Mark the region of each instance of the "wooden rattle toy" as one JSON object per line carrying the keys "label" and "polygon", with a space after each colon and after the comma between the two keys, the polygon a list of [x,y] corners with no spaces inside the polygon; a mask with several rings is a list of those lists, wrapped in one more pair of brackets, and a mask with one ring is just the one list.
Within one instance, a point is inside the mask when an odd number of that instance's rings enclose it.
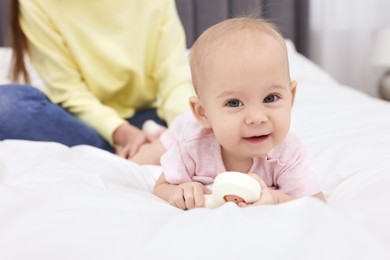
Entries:
{"label": "wooden rattle toy", "polygon": [[237,204],[241,202],[250,203],[257,201],[260,197],[261,191],[261,187],[259,183],[255,179],[248,175],[243,173],[237,172],[223,172],[225,173],[218,174],[214,181],[212,190],[212,194],[205,194],[205,208],[215,208],[220,206],[227,202],[234,202]]}

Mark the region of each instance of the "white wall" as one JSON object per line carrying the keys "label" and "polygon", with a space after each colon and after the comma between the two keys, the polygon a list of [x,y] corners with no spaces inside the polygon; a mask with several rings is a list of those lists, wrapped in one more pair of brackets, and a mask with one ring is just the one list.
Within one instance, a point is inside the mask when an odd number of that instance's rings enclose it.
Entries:
{"label": "white wall", "polygon": [[341,83],[352,86],[373,96],[377,96],[377,82],[382,71],[374,70],[370,64],[370,57],[372,36],[375,30],[381,27],[390,27],[390,0],[310,0],[311,9],[310,12],[310,50],[309,55],[311,59],[327,71]]}

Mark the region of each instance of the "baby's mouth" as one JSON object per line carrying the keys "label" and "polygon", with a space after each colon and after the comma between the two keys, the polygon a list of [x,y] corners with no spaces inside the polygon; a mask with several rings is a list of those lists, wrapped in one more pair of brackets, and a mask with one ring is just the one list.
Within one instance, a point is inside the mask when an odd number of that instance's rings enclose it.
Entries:
{"label": "baby's mouth", "polygon": [[250,142],[262,142],[266,140],[271,135],[269,134],[265,135],[253,136],[248,137],[244,137],[243,139]]}

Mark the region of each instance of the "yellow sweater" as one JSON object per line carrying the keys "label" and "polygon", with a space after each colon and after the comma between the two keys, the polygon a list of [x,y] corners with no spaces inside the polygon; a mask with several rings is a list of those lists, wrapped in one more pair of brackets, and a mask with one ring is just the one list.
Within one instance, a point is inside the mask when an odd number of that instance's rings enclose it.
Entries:
{"label": "yellow sweater", "polygon": [[22,28],[29,41],[29,54],[33,65],[44,81],[43,89],[53,103],[57,103],[71,112],[78,118],[94,128],[107,140],[112,143],[112,134],[119,125],[125,122],[123,118],[133,117],[135,111],[158,106],[158,115],[170,123],[176,115],[188,109],[188,97],[193,94],[185,51],[185,35],[176,10],[174,0],[69,0],[65,1],[51,0],[20,0],[21,15],[20,19]]}

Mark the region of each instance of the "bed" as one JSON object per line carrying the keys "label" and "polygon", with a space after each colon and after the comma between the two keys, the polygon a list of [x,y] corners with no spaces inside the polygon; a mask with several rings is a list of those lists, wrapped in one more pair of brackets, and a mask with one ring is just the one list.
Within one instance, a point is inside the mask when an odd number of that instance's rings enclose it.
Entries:
{"label": "bed", "polygon": [[[16,140],[0,140],[0,260],[37,259],[92,259],[96,260],[149,259],[368,259],[390,259],[390,103],[375,99],[339,83],[304,56],[305,44],[295,39],[287,39],[292,78],[298,81],[298,90],[292,118],[292,129],[301,139],[307,148],[328,202],[325,204],[313,198],[305,198],[279,205],[254,207],[242,209],[231,202],[213,210],[202,208],[184,211],[172,207],[152,194],[151,190],[160,172],[160,166],[138,165],[96,148],[81,145],[70,148],[57,143]],[[0,49],[0,83],[7,83],[6,73],[10,55],[9,49],[4,47]],[[183,8],[195,14],[194,7],[207,1],[183,1],[177,1],[179,12],[183,15]],[[223,4],[230,9],[236,1],[221,1],[213,0],[208,3]],[[39,78],[30,67],[35,84],[39,86]],[[282,5],[287,2],[297,4],[303,1],[274,1]],[[241,1],[256,4],[260,1]]]}

